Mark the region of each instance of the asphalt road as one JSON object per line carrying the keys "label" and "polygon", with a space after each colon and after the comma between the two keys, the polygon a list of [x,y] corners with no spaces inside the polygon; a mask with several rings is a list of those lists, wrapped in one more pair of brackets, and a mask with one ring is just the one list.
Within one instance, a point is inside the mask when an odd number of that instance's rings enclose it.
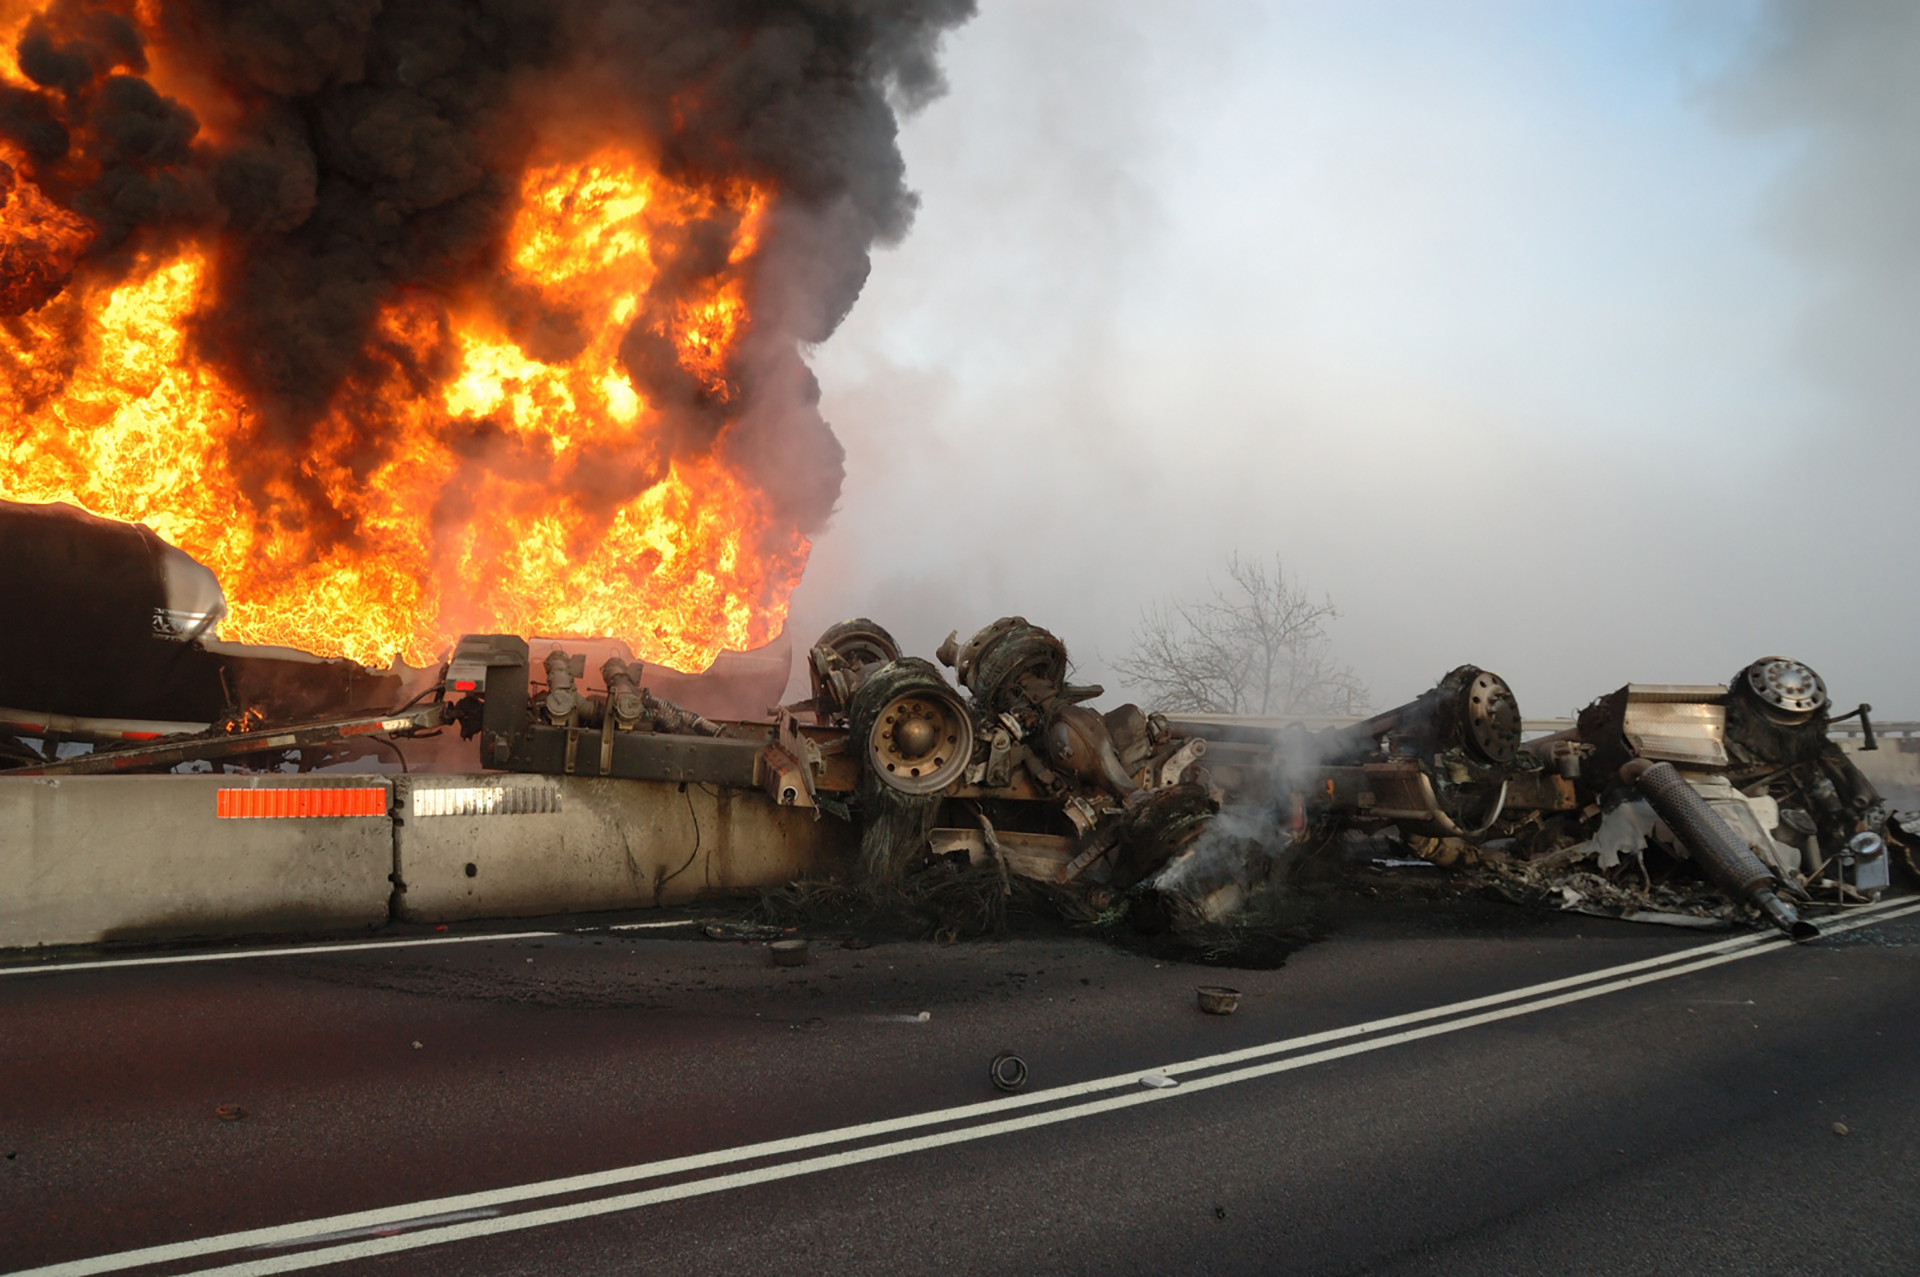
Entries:
{"label": "asphalt road", "polygon": [[[672,1273],[1911,1273],[1920,1269],[1920,912],[1799,947],[1498,907],[1393,907],[1348,923],[1274,970],[1229,972],[1177,964],[1066,936],[845,949],[822,937],[804,969],[774,969],[762,944],[702,939],[692,927],[0,975],[0,1271],[232,1272],[555,1274]],[[1019,1097],[989,1087],[987,1060],[1017,1050],[1032,1075]],[[1193,986],[1222,980],[1245,991],[1235,1016],[1199,1015]]]}

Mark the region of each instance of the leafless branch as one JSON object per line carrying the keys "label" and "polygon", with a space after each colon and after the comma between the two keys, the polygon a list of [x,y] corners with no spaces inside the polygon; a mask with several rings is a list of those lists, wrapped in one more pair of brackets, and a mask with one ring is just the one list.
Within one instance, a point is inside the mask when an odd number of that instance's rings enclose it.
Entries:
{"label": "leafless branch", "polygon": [[1335,663],[1325,626],[1339,615],[1329,598],[1315,599],[1285,572],[1282,562],[1244,559],[1237,552],[1228,561],[1224,586],[1208,578],[1208,597],[1195,603],[1164,599],[1144,610],[1128,655],[1112,663],[1124,682],[1144,691],[1152,709],[1260,715],[1358,712],[1369,706],[1369,691],[1349,667]]}

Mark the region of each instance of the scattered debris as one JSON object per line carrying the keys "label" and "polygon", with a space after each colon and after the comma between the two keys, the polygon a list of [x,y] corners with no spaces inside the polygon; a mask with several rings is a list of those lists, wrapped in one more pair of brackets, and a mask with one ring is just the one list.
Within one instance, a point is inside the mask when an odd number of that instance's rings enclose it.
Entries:
{"label": "scattered debris", "polygon": [[239,1105],[218,1105],[215,1110],[215,1115],[219,1121],[228,1123],[242,1121],[247,1115],[246,1111]]}
{"label": "scattered debris", "polygon": [[1004,1052],[993,1058],[989,1066],[989,1076],[993,1086],[1002,1092],[1016,1092],[1025,1086],[1029,1076],[1028,1067],[1022,1058],[1010,1052]]}
{"label": "scattered debris", "polygon": [[1175,1079],[1159,1074],[1146,1074],[1137,1079],[1140,1086],[1147,1089],[1164,1089],[1177,1087],[1180,1083]]}
{"label": "scattered debris", "polygon": [[808,959],[808,942],[803,939],[784,939],[772,941],[768,946],[774,966],[796,967],[805,965]]}
{"label": "scattered debris", "polygon": [[701,927],[702,934],[708,939],[720,941],[758,941],[777,940],[791,935],[795,928],[736,921],[709,923]]}
{"label": "scattered debris", "polygon": [[1239,990],[1222,986],[1199,986],[1196,991],[1199,1009],[1206,1014],[1215,1015],[1231,1015],[1237,1009],[1241,995]]}
{"label": "scattered debris", "polygon": [[[1770,656],[1745,667],[1728,685],[1630,685],[1591,704],[1570,727],[1527,738],[1513,694],[1496,675],[1465,665],[1413,702],[1361,721],[1317,730],[1215,719],[1170,720],[1173,728],[1210,734],[1210,777],[1227,803],[1217,826],[1251,803],[1284,825],[1259,841],[1269,851],[1290,841],[1295,863],[1337,852],[1358,837],[1359,862],[1378,871],[1406,868],[1409,851],[1459,884],[1508,902],[1657,924],[1714,929],[1768,922],[1800,940],[1818,934],[1807,913],[1873,900],[1890,886],[1891,843],[1905,848],[1910,818],[1893,812],[1828,732],[1832,722],[1858,716],[1868,744],[1873,744],[1867,707],[1831,718],[1824,681],[1800,662]],[[1174,861],[1151,884],[1187,913],[1216,914],[1236,885],[1250,899],[1260,890],[1259,862],[1217,858],[1191,882]]]}

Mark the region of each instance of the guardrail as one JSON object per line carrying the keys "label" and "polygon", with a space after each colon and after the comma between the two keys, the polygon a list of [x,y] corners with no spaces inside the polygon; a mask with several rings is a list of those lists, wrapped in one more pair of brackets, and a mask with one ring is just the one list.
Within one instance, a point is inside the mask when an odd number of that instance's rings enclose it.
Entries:
{"label": "guardrail", "polygon": [[[1352,725],[1366,720],[1366,715],[1275,715],[1261,716],[1174,712],[1166,716],[1175,723],[1252,730],[1278,730],[1291,727],[1312,731]],[[1871,722],[1875,738],[1920,738],[1920,721],[1883,721],[1876,719]],[[1534,737],[1570,730],[1575,726],[1575,718],[1523,719],[1523,736]],[[1858,718],[1830,725],[1829,735],[1840,738],[1859,738],[1864,734]]]}
{"label": "guardrail", "polygon": [[[1882,721],[1872,720],[1873,735],[1877,738],[1920,738],[1920,722],[1908,721]],[[1829,732],[1831,736],[1846,738],[1856,738],[1864,735],[1858,719],[1831,725]]]}

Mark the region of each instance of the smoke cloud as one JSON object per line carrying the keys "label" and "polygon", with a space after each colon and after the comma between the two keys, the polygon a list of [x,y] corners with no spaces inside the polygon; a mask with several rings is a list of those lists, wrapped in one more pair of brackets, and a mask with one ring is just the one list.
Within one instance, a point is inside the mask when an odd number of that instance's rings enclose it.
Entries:
{"label": "smoke cloud", "polygon": [[1622,683],[1722,681],[1759,655],[1785,652],[1820,669],[1840,703],[1920,719],[1920,674],[1906,638],[1920,621],[1905,528],[1914,472],[1914,289],[1911,5],[1419,3],[1409,0],[1287,5],[1063,2],[987,9],[945,47],[952,94],[907,124],[902,143],[926,207],[909,240],[880,256],[861,305],[817,357],[829,412],[849,450],[847,492],[794,600],[797,642],[845,615],[872,615],[917,653],[1003,614],[1020,613],[1062,635],[1086,679],[1134,696],[1115,674],[1145,604],[1201,596],[1232,555],[1272,554],[1343,613],[1329,637],[1382,704],[1411,698],[1462,661],[1499,671],[1531,717],[1561,716]]}
{"label": "smoke cloud", "polygon": [[1914,333],[1920,330],[1920,103],[1920,8],[1877,0],[1774,0],[1764,11],[1751,60],[1725,84],[1720,104],[1729,124],[1754,134],[1791,137],[1800,147],[1799,157],[1782,177],[1768,226],[1778,241],[1819,270],[1819,292],[1801,325],[1800,352],[1810,368],[1855,405],[1858,425],[1877,434],[1912,435],[1920,418],[1920,360],[1914,357]]}

